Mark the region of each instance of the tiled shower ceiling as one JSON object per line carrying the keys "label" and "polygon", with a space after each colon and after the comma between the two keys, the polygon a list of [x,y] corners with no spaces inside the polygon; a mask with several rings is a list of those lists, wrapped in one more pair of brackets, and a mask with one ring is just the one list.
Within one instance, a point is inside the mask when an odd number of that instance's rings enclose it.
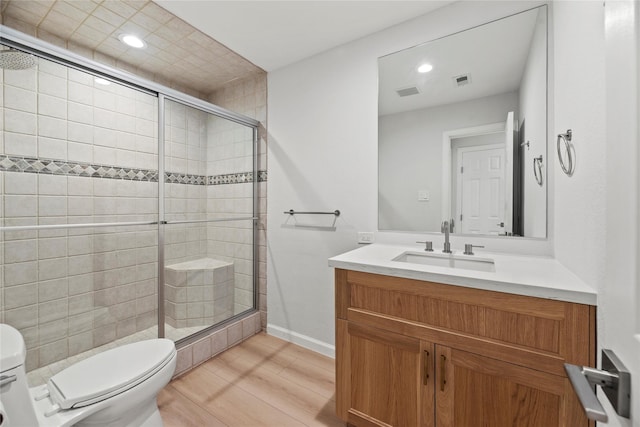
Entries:
{"label": "tiled shower ceiling", "polygon": [[[144,77],[204,98],[233,80],[239,80],[254,76],[264,71],[151,1],[146,0],[1,0],[2,24],[53,43],[103,63],[135,73]],[[124,33],[133,33],[144,39],[148,46],[142,50],[131,48],[118,41],[118,36]]]}

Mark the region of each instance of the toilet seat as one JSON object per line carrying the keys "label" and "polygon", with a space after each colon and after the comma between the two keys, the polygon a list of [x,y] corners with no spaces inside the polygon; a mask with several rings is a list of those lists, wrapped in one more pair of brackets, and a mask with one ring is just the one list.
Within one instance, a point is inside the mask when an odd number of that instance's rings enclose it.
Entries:
{"label": "toilet seat", "polygon": [[59,409],[81,408],[109,398],[130,389],[144,381],[160,370],[175,357],[176,352],[173,342],[167,339],[154,339],[129,344],[103,352],[75,364],[51,377],[47,383],[47,387],[52,401]]}

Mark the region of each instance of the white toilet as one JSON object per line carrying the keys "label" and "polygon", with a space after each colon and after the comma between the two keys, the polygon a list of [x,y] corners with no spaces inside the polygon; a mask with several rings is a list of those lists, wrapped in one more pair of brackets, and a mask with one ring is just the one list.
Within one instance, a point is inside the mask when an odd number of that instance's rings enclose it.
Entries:
{"label": "white toilet", "polygon": [[0,324],[0,427],[71,426],[98,426],[141,427],[162,426],[162,420],[159,413],[156,400],[157,394],[170,380],[174,372],[176,363],[176,351],[174,343],[167,339],[155,339],[129,344],[103,352],[75,364],[51,377],[45,385],[28,388],[24,364],[26,355],[24,339],[18,331],[9,325]]}

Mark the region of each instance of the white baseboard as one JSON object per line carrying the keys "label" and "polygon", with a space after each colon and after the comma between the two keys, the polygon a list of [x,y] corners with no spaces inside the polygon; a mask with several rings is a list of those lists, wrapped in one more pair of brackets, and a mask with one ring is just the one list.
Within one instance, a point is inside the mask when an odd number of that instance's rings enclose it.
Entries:
{"label": "white baseboard", "polygon": [[326,343],[302,334],[297,333],[281,327],[270,324],[267,324],[267,333],[276,337],[290,342],[332,358],[335,358],[335,346]]}

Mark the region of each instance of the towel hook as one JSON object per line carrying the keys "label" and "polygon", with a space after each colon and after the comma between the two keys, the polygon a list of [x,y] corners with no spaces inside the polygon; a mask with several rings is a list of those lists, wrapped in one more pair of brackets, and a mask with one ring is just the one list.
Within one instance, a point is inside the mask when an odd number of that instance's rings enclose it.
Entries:
{"label": "towel hook", "polygon": [[[562,169],[565,174],[571,177],[573,174],[575,169],[574,154],[574,148],[572,142],[572,130],[568,129],[566,133],[562,134],[558,134],[557,139],[557,152],[560,165]],[[565,163],[563,153],[563,147],[566,154],[567,165]],[[564,144],[560,143],[564,141]]]}

